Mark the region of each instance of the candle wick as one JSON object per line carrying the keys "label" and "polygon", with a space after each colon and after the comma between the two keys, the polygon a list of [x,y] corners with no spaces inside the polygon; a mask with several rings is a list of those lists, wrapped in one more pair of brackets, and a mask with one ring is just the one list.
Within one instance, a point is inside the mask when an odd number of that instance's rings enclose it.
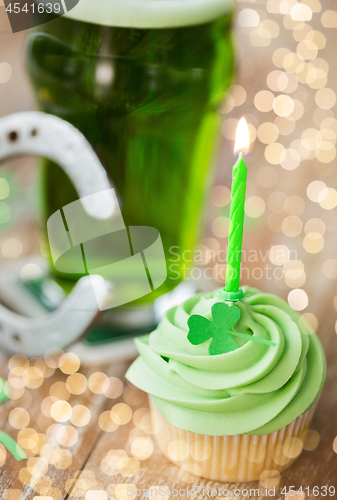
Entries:
{"label": "candle wick", "polygon": [[241,159],[247,155],[248,151],[249,150],[239,150],[235,151],[235,157],[236,155],[238,159]]}

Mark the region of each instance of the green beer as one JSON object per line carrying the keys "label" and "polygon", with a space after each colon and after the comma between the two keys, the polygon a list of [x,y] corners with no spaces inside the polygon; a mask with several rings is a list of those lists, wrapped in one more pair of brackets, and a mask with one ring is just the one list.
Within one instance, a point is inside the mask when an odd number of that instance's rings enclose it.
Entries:
{"label": "green beer", "polygon": [[[94,148],[117,190],[126,226],[151,226],[160,231],[167,260],[173,247],[181,256],[184,251],[193,249],[198,239],[203,202],[209,184],[214,143],[218,130],[218,115],[216,110],[233,78],[233,51],[231,33],[232,4],[230,0],[179,0],[133,0],[95,2],[91,0],[82,0],[69,14],[30,31],[27,46],[27,66],[36,94],[38,105],[41,110],[58,116],[70,122],[84,134]],[[43,174],[46,219],[57,210],[78,198],[70,181],[57,165],[45,161]],[[162,286],[141,300],[151,302],[158,296],[173,289],[181,278],[176,266],[174,272],[168,267],[168,278]],[[54,274],[65,289],[69,291],[78,275],[62,274],[54,270]]]}

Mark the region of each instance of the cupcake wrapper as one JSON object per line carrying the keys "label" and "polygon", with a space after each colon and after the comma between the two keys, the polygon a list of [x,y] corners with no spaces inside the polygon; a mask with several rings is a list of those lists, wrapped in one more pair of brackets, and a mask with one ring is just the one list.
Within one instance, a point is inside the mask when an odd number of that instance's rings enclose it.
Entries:
{"label": "cupcake wrapper", "polygon": [[309,429],[316,405],[298,417],[292,422],[278,431],[265,435],[208,436],[190,432],[176,427],[168,422],[157,408],[151,397],[149,397],[151,411],[156,423],[155,427],[161,431],[155,434],[156,441],[164,456],[187,472],[204,478],[226,482],[243,482],[259,480],[263,472],[265,477],[273,471],[283,471],[293,463],[302,451],[305,432]]}

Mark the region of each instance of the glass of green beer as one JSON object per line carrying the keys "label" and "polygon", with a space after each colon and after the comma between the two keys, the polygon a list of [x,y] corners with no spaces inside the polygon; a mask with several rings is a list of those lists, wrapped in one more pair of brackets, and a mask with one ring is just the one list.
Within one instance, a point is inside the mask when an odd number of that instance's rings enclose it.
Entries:
{"label": "glass of green beer", "polygon": [[[39,109],[67,120],[80,130],[90,142],[108,173],[118,193],[126,226],[152,226],[160,232],[168,263],[172,247],[181,256],[185,250],[192,250],[198,241],[203,203],[211,178],[213,153],[218,133],[219,118],[216,110],[232,80],[234,63],[231,27],[233,0],[106,0],[98,2],[91,0],[80,0],[77,6],[66,15],[31,30],[27,43],[27,68],[34,87]],[[70,181],[57,165],[45,160],[43,171],[46,219],[57,210],[78,198]],[[168,264],[168,278],[162,286],[136,303],[151,304],[156,297],[172,290],[182,280],[176,265],[173,272]],[[56,278],[66,291],[70,290],[78,275],[65,275],[52,270]],[[184,266],[181,258],[178,265]]]}

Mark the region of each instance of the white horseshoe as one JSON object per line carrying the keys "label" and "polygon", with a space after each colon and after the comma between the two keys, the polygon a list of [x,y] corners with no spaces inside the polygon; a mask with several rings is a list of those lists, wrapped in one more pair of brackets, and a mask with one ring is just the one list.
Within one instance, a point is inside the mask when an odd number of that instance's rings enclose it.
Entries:
{"label": "white horseshoe", "polygon": [[[0,118],[0,162],[9,157],[25,154],[31,154],[43,156],[56,162],[69,176],[78,192],[85,211],[92,216],[101,219],[106,219],[112,215],[116,207],[116,201],[112,194],[111,186],[106,173],[102,165],[88,142],[79,130],[60,118],[40,112],[23,112]],[[23,353],[28,356],[42,356],[49,348],[56,347],[65,348],[81,336],[96,316],[109,291],[106,284],[97,275],[97,279],[101,286],[101,296],[95,295],[90,278],[86,276],[78,281],[73,290],[57,310],[40,318],[29,318],[15,313],[0,304],[0,345],[6,350]],[[88,196],[99,192],[101,196],[97,197]],[[77,309],[80,303],[81,310]]]}

